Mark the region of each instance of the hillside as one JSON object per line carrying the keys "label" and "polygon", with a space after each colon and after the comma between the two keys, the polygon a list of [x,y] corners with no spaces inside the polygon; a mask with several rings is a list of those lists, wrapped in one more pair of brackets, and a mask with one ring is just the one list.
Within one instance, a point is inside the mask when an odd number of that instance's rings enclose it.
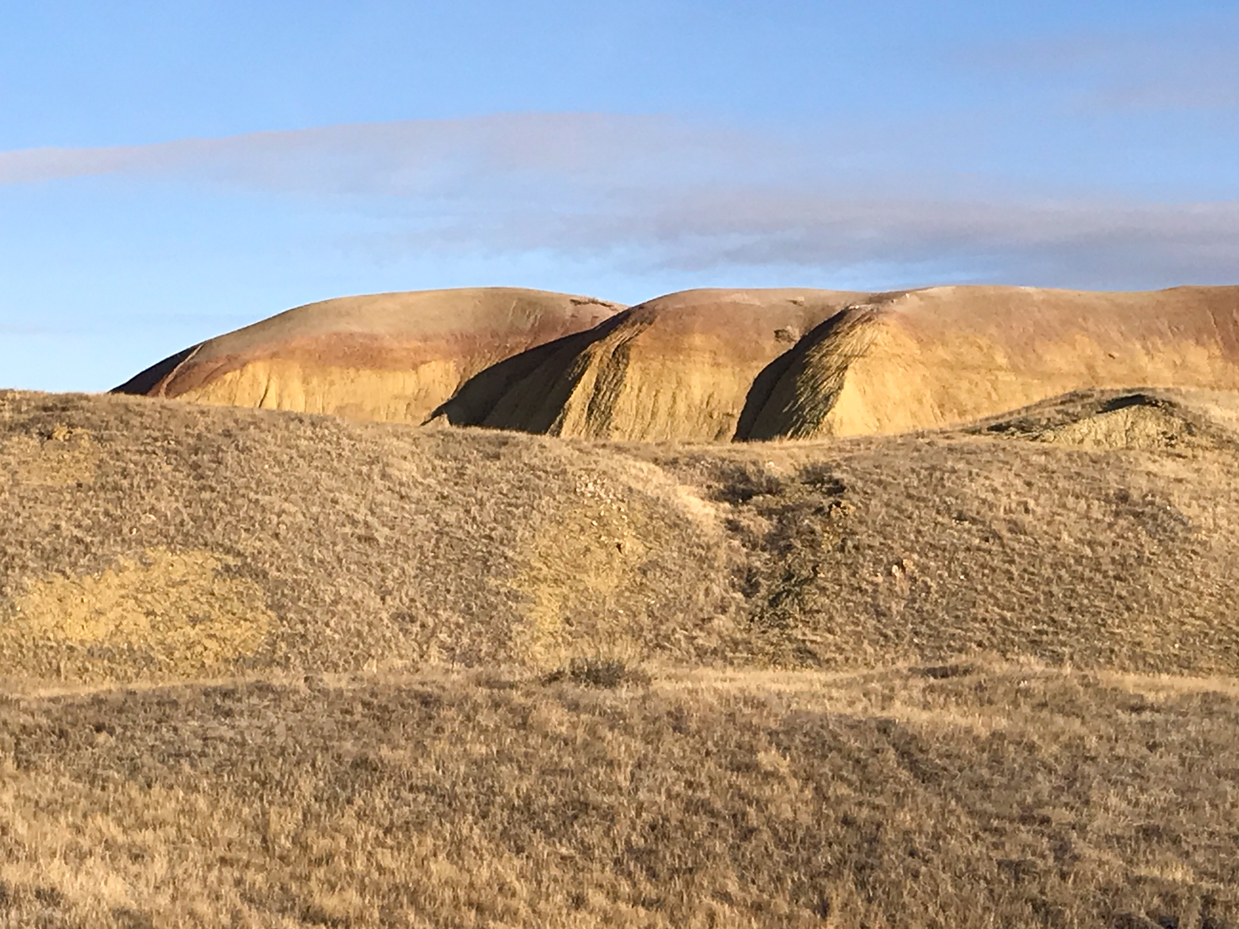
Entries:
{"label": "hillside", "polygon": [[[0,553],[0,674],[16,681],[155,681],[276,669],[337,672],[421,664],[554,666],[591,653],[690,665],[854,668],[900,661],[937,661],[972,652],[1137,671],[1235,672],[1239,667],[1239,531],[1239,467],[1232,431],[1179,394],[1147,392],[1078,395],[963,431],[815,443],[709,446],[596,444],[501,432],[418,428],[138,399],[5,393],[0,401],[0,459],[9,478],[0,495],[7,518]],[[1154,420],[1145,430],[1111,429],[1102,443],[1081,440],[1089,429],[1141,409]]]}
{"label": "hillside", "polygon": [[0,926],[462,926],[1233,927],[1239,926],[1239,741],[1239,575],[1239,404],[1229,392],[1146,389],[1078,391],[952,430],[817,441],[715,444],[596,442],[481,429],[429,428],[133,397],[0,394]]}
{"label": "hillside", "polygon": [[356,419],[420,423],[470,377],[505,358],[573,332],[590,328],[620,309],[618,305],[592,298],[513,288],[474,288],[346,297],[302,306],[186,349],[152,366],[116,388],[116,392],[185,399],[205,403],[335,414]]}
{"label": "hillside", "polygon": [[873,297],[824,322],[763,373],[763,383],[751,395],[736,436],[743,439],[800,438],[828,435],[892,434],[909,430],[955,426],[1074,390],[1145,386],[1234,390],[1239,387],[1239,288],[1184,287],[1149,293],[1099,293],[1006,287],[940,287]]}
{"label": "hillside", "polygon": [[1111,293],[973,286],[872,294],[813,290],[697,290],[663,296],[629,309],[592,299],[505,288],[348,298],[304,307],[212,340],[166,360],[117,389],[121,392],[420,424],[430,417],[449,423],[579,438],[637,441],[718,442],[881,434],[958,426],[1075,390],[1149,387],[1225,391],[1239,390],[1239,287],[1183,287],[1149,293]]}
{"label": "hillside", "polygon": [[910,667],[867,674],[679,672],[609,690],[585,683],[496,674],[290,679],[6,699],[0,705],[0,926],[501,927],[954,927],[1068,927],[1233,929],[1239,922],[1238,692],[1232,680],[1138,678],[1010,665]]}
{"label": "hillside", "polygon": [[765,367],[791,348],[800,337],[862,295],[850,292],[790,290],[702,290],[669,295],[621,312],[588,331],[529,351],[475,377],[436,412],[453,424],[482,426],[572,437],[632,440],[729,441],[754,380]]}

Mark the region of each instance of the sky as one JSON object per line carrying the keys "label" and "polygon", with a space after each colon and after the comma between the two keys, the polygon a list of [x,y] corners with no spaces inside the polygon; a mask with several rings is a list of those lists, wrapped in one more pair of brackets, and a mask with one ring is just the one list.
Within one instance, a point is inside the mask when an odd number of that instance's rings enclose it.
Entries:
{"label": "sky", "polygon": [[973,2],[736,0],[456,0],[450,2],[214,0],[5,0],[0,6],[0,388],[102,391],[185,346],[297,305],[346,294],[488,285],[539,287],[631,303],[697,286],[799,286],[877,290],[951,283],[986,283],[1124,290],[1239,282],[1239,7],[1234,1]]}

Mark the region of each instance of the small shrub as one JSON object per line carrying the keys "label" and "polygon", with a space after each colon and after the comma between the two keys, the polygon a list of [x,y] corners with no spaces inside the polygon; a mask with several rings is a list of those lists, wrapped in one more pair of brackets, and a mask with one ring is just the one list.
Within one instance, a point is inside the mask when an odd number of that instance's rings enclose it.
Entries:
{"label": "small shrub", "polygon": [[641,684],[649,684],[650,676],[638,668],[629,667],[623,660],[615,658],[587,657],[572,659],[567,667],[558,668],[543,677],[543,683],[555,683],[566,681],[582,686],[612,689],[626,683]]}

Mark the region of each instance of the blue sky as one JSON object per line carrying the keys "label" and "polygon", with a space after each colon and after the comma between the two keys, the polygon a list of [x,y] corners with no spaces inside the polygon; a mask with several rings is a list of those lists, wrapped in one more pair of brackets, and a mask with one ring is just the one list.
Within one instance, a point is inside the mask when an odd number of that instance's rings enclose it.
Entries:
{"label": "blue sky", "polygon": [[504,283],[578,292],[631,302],[685,287],[794,285],[876,289],[971,281],[1126,290],[1239,280],[1239,8],[1223,2],[719,2],[378,2],[91,2],[6,0],[0,7],[0,387],[103,390],[180,347],[301,303],[351,293]]}

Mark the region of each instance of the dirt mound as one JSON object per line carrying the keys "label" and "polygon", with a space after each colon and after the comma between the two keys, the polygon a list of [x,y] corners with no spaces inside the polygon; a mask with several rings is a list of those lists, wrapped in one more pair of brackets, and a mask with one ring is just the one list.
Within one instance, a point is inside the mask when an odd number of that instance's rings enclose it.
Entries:
{"label": "dirt mound", "polygon": [[333,672],[410,665],[517,665],[547,669],[597,655],[660,663],[747,667],[856,668],[900,661],[937,662],[980,653],[1146,671],[1239,671],[1239,574],[1239,458],[1230,447],[1181,443],[1164,451],[1013,441],[1000,431],[767,445],[616,445],[510,433],[435,429],[120,397],[75,397],[8,392],[0,395],[0,676],[15,686],[43,682],[161,681],[274,671]]}
{"label": "dirt mound", "polygon": [[1077,389],[1145,386],[1239,390],[1239,288],[1186,287],[1152,293],[1095,293],[1000,287],[942,287],[873,297],[855,303],[818,326],[768,368],[754,386],[736,435],[738,439],[801,438],[830,435],[886,434],[959,425]]}
{"label": "dirt mound", "polygon": [[981,421],[965,430],[974,433],[984,432],[1058,444],[1098,449],[1139,449],[1152,450],[1239,447],[1239,435],[1229,425],[1226,408],[1191,392],[1146,389],[1137,391],[1079,391]]}
{"label": "dirt mound", "polygon": [[534,350],[478,375],[436,412],[454,425],[475,425],[571,437],[635,440],[727,441],[731,438],[755,377],[806,332],[856,298],[858,294],[810,290],[697,290],[661,297],[621,313],[590,330]]}
{"label": "dirt mound", "polygon": [[618,305],[586,297],[510,288],[481,288],[347,297],[303,306],[189,348],[155,365],[116,388],[116,392],[185,399],[204,403],[336,414],[351,418],[419,423],[476,372],[537,345],[592,326],[621,309]]}

